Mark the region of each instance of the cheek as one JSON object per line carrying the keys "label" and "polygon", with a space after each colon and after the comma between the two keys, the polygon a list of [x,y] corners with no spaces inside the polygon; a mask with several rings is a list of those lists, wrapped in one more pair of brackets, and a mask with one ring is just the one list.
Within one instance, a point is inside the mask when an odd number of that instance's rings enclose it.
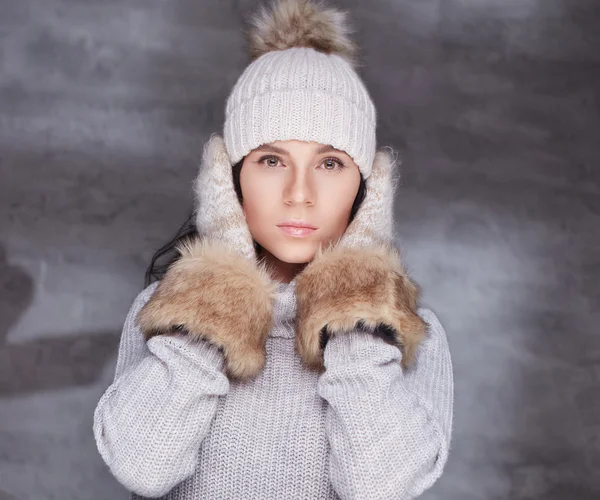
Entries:
{"label": "cheek", "polygon": [[356,181],[346,182],[330,186],[326,189],[321,197],[321,213],[324,218],[328,220],[328,225],[337,232],[341,230],[342,232],[346,229],[352,208],[358,189],[360,180]]}
{"label": "cheek", "polygon": [[242,206],[250,229],[258,227],[259,223],[268,219],[272,214],[274,187],[270,186],[268,180],[263,176],[257,175],[253,172],[245,173],[243,167],[240,176],[240,183],[243,199]]}

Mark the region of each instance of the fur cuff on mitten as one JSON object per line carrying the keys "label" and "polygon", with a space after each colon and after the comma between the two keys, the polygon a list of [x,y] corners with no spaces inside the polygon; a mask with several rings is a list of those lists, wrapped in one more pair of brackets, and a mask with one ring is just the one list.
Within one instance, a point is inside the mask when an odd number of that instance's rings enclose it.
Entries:
{"label": "fur cuff on mitten", "polygon": [[180,249],[181,258],[172,265],[162,280],[151,298],[138,314],[138,322],[147,340],[153,336],[180,332],[196,338],[208,340],[222,349],[228,374],[233,377],[243,379],[257,375],[264,368],[266,354],[265,345],[273,320],[273,306],[276,290],[276,283],[272,281],[264,269],[218,242],[196,240],[185,245]]}
{"label": "fur cuff on mitten", "polygon": [[317,255],[296,278],[297,315],[296,336],[296,350],[309,367],[322,371],[324,367],[323,358],[324,340],[330,336],[342,334],[356,327],[367,328],[403,350],[403,366],[410,362],[419,343],[425,336],[427,326],[416,312],[419,290],[403,270],[399,255],[395,249],[385,246],[362,248],[349,248],[338,245]]}

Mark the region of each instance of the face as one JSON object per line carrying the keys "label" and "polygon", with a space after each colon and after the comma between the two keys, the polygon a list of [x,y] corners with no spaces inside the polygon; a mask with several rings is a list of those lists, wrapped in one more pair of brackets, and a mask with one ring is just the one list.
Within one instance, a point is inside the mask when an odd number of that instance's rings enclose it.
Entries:
{"label": "face", "polygon": [[[292,140],[275,142],[261,146],[245,156],[240,175],[240,181],[243,198],[243,207],[251,234],[263,249],[282,262],[292,264],[302,264],[310,262],[314,257],[320,243],[325,245],[340,238],[348,226],[351,210],[360,185],[360,175],[358,167],[347,153],[319,143]],[[309,226],[314,229],[289,227],[294,222],[301,225]]]}

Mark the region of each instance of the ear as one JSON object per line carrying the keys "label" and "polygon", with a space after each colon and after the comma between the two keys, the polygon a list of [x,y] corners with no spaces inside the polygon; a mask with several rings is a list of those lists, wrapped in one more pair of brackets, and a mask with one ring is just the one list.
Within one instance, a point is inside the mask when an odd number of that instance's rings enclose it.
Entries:
{"label": "ear", "polygon": [[392,242],[394,238],[393,211],[394,192],[397,182],[395,178],[396,159],[391,148],[380,149],[376,154],[371,173],[366,181],[366,196],[355,217],[346,230],[339,243],[341,245],[347,247],[367,247]]}

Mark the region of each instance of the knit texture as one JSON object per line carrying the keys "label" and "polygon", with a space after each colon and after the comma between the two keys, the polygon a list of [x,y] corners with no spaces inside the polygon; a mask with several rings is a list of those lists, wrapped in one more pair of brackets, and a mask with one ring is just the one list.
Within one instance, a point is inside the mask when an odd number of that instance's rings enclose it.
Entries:
{"label": "knit texture", "polygon": [[255,260],[257,256],[254,247],[254,243],[241,205],[238,200],[234,185],[230,160],[222,137],[214,133],[204,147],[202,159],[198,175],[194,184],[196,210],[195,215],[196,226],[198,233],[208,240],[216,240],[230,244],[240,255],[250,260]]}
{"label": "knit texture", "polygon": [[321,376],[304,368],[294,349],[294,323],[296,315],[295,282],[278,285],[275,307],[275,322],[267,341],[267,366],[255,380],[233,383],[224,376],[222,353],[206,341],[192,342],[182,335],[156,336],[145,342],[134,318],[156,289],[155,283],[138,295],[126,319],[120,344],[114,381],[99,401],[94,416],[94,435],[101,455],[115,477],[132,493],[132,500],[161,497],[167,500],[258,499],[408,499],[417,497],[439,477],[448,457],[452,426],[453,382],[450,355],[444,330],[433,313],[423,308],[418,312],[429,325],[429,333],[418,349],[416,363],[406,372],[400,366],[401,351],[368,332],[359,329],[330,339],[325,350],[326,371]]}
{"label": "knit texture", "polygon": [[225,117],[224,138],[227,150],[234,164],[258,146],[278,140],[314,141],[344,151],[353,158],[364,178],[369,178],[376,149],[376,111],[365,85],[349,63],[337,54],[325,54],[311,48],[296,47],[285,50],[269,52],[261,56],[247,67],[236,83],[227,101]]}

